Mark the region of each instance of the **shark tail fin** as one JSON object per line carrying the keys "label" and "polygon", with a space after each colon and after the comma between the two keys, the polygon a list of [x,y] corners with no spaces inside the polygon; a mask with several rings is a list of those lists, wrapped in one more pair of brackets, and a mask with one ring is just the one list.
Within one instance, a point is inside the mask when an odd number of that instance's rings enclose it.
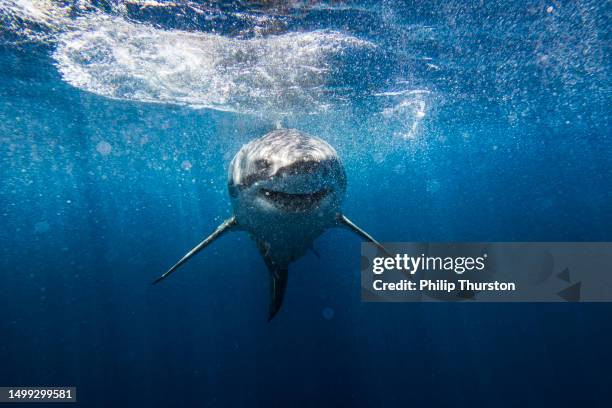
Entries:
{"label": "shark tail fin", "polygon": [[281,308],[287,286],[288,274],[288,267],[277,265],[267,258],[264,258],[270,274],[270,297],[268,321],[272,320]]}
{"label": "shark tail fin", "polygon": [[374,244],[381,250],[387,254],[391,256],[391,254],[384,246],[365,231],[359,227],[345,216],[342,214],[338,214],[337,219],[339,224],[346,227],[360,236],[366,240]]}
{"label": "shark tail fin", "polygon": [[238,224],[234,216],[232,216],[219,225],[216,230],[197,245],[186,254],[174,265],[166,272],[154,281],[153,284],[155,284],[161,281],[175,271],[181,266],[188,261],[200,251],[226,232],[230,230]]}

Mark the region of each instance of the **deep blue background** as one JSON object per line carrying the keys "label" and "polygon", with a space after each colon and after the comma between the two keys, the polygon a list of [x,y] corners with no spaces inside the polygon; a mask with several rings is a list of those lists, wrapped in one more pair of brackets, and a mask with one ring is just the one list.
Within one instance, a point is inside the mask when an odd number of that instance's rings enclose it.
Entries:
{"label": "deep blue background", "polygon": [[[111,100],[63,84],[49,57],[53,44],[16,44],[7,33],[0,52],[0,385],[77,385],[79,401],[88,406],[141,405],[226,406],[407,405],[416,403],[453,406],[610,406],[612,307],[607,304],[370,304],[360,302],[359,239],[344,230],[329,230],[315,243],[321,259],[310,254],[293,264],[283,310],[267,324],[268,274],[254,244],[243,232],[226,235],[165,282],[155,287],[149,283],[231,213],[226,187],[226,166],[242,144],[274,127],[266,118],[173,106]],[[555,13],[546,13],[547,2],[461,4],[366,3],[358,10],[315,10],[290,21],[291,31],[334,27],[377,42],[390,51],[366,85],[387,89],[393,78],[409,73],[413,86],[432,90],[431,105],[415,139],[404,140],[377,119],[367,96],[342,110],[325,114],[284,118],[284,124],[323,137],[336,147],[345,164],[349,183],[344,212],[381,241],[612,241],[612,141],[610,137],[609,6],[595,2],[555,3]],[[133,11],[132,17],[169,27],[195,29],[180,19]],[[415,58],[427,54],[440,69],[429,71]],[[427,37],[412,35],[415,27],[433,27],[435,35]],[[113,146],[110,154],[102,155],[95,149],[102,140]]]}

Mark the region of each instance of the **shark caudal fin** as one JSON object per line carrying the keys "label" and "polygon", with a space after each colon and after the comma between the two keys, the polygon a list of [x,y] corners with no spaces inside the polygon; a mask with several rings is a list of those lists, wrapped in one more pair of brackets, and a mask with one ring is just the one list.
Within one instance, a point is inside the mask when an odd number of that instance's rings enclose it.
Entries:
{"label": "shark caudal fin", "polygon": [[384,246],[375,239],[369,234],[355,224],[345,216],[342,214],[338,214],[337,219],[339,224],[346,227],[368,241],[369,241],[376,245],[380,249],[387,254],[391,255],[389,251],[386,250]]}
{"label": "shark caudal fin", "polygon": [[288,274],[288,266],[281,266],[274,263],[271,259],[264,255],[264,259],[269,271],[270,277],[270,297],[268,321],[272,320],[281,308],[287,286]]}
{"label": "shark caudal fin", "polygon": [[181,266],[188,261],[200,251],[214,241],[214,240],[230,230],[237,225],[236,219],[232,215],[232,217],[226,220],[211,234],[196,246],[192,249],[185,255],[174,265],[166,272],[154,281],[153,284],[157,283],[164,279],[179,268]]}

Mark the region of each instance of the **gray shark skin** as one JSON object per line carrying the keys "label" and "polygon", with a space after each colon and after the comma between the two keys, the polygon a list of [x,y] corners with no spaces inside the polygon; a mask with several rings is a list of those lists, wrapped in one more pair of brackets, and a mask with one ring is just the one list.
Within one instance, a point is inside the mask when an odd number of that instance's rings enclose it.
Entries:
{"label": "gray shark skin", "polygon": [[270,272],[270,296],[269,321],[277,314],[281,307],[287,283],[289,265],[311,249],[313,241],[328,228],[344,226],[383,249],[379,243],[343,215],[340,208],[346,189],[346,177],[343,165],[335,150],[323,140],[294,129],[279,129],[271,132],[244,145],[232,160],[228,173],[228,187],[234,215],[225,221],[210,235],[190,251],[170,269],[153,282],[157,283],[167,277],[201,250],[226,232],[236,230],[246,231],[255,242]]}

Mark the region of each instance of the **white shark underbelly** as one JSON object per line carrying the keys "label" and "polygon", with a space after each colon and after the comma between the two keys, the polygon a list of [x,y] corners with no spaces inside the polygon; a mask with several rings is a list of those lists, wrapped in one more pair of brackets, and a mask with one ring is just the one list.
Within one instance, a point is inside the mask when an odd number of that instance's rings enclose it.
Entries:
{"label": "white shark underbelly", "polygon": [[305,254],[312,246],[313,241],[327,229],[336,224],[336,212],[326,211],[314,216],[310,214],[292,214],[284,215],[260,213],[252,213],[236,214],[237,221],[241,228],[249,233],[251,237],[255,240],[262,255],[269,258],[279,265],[287,265]]}

